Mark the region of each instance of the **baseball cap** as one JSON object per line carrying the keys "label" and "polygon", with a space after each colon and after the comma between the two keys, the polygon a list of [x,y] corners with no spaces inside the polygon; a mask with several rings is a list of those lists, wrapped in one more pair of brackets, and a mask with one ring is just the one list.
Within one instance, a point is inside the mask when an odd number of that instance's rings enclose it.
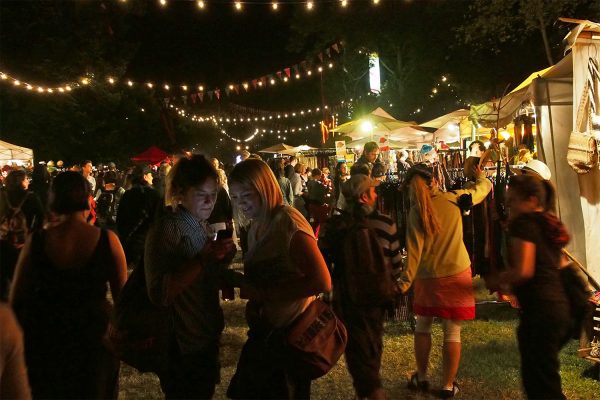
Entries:
{"label": "baseball cap", "polygon": [[514,166],[510,169],[516,174],[534,174],[538,176],[544,180],[551,180],[551,172],[546,164],[538,160],[530,160],[526,165],[522,166]]}
{"label": "baseball cap", "polygon": [[366,175],[362,174],[355,174],[350,177],[347,181],[342,184],[342,192],[345,198],[348,199],[356,198],[367,191],[370,187],[374,187],[379,186],[380,182]]}

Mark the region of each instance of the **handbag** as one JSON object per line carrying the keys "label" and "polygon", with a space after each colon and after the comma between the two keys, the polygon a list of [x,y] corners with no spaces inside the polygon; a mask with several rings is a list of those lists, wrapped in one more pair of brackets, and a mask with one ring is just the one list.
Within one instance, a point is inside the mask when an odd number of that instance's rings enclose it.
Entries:
{"label": "handbag", "polygon": [[286,331],[286,341],[289,352],[290,373],[303,378],[316,379],[326,374],[337,362],[345,350],[347,342],[347,332],[345,326],[337,317],[329,305],[317,298],[296,319]]}
{"label": "handbag", "polygon": [[590,301],[591,293],[589,289],[588,283],[579,271],[580,266],[572,262],[560,268],[560,275],[569,304],[572,324],[571,325],[570,337],[574,339],[579,339],[581,335],[585,322],[590,316],[593,308]]}
{"label": "handbag", "polygon": [[143,259],[136,267],[127,281],[115,303],[113,318],[109,330],[109,339],[113,351],[118,358],[141,372],[154,372],[160,375],[168,365],[168,352],[173,330],[173,322],[169,307],[155,306],[148,297]]}
{"label": "handbag", "polygon": [[[598,141],[594,134],[592,122],[592,117],[596,112],[596,98],[598,94],[598,79],[597,68],[593,59],[589,59],[589,76],[584,85],[583,92],[577,112],[576,124],[570,136],[567,153],[567,161],[577,174],[584,174],[590,172],[598,163]],[[586,111],[588,115],[587,122],[583,128],[584,118]]]}

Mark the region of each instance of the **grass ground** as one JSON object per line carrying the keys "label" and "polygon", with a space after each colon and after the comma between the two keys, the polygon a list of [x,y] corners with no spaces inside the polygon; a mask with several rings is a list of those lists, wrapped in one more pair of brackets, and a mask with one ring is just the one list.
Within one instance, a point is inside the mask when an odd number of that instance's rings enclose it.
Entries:
{"label": "grass ground", "polygon": [[[516,342],[515,331],[518,321],[517,313],[507,305],[486,304],[478,307],[477,320],[464,323],[462,332],[463,354],[458,378],[461,388],[460,399],[507,399],[514,400],[524,398],[520,387],[519,356]],[[436,397],[426,394],[416,394],[406,389],[407,376],[414,368],[414,359],[412,345],[412,332],[407,322],[388,322],[385,329],[384,351],[381,374],[390,399],[431,399]],[[239,354],[245,339],[244,301],[239,299],[222,303],[226,318],[226,325],[221,345],[222,381],[216,390],[215,399],[224,399],[228,384],[234,372]],[[600,381],[582,377],[583,371],[590,367],[591,363],[576,356],[577,343],[573,341],[561,352],[561,373],[564,391],[568,399],[597,399],[600,395]],[[134,369],[122,364],[120,380],[120,399],[164,399],[156,376],[152,374],[140,374]],[[336,367],[325,376],[312,383],[312,399],[352,399],[354,395],[350,378],[343,357]],[[441,371],[441,326],[435,323],[433,333],[433,347],[430,362],[433,387],[439,387]],[[489,296],[476,286],[477,299],[488,300]]]}

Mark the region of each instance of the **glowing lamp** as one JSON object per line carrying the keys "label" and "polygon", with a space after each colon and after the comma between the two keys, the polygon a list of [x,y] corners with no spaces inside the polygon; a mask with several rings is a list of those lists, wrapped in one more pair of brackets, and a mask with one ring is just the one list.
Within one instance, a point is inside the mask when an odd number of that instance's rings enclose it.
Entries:
{"label": "glowing lamp", "polygon": [[499,136],[504,140],[508,140],[510,138],[510,134],[509,132],[505,130],[501,130],[499,133]]}
{"label": "glowing lamp", "polygon": [[371,122],[367,120],[368,121],[363,121],[360,126],[360,128],[363,132],[367,133],[371,133],[373,130],[373,126]]}

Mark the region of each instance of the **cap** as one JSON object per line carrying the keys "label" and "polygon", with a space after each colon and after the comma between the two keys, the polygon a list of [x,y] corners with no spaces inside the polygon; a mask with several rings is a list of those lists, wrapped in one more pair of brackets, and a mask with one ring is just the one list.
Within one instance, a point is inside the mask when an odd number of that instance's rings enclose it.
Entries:
{"label": "cap", "polygon": [[538,176],[544,180],[550,180],[552,175],[550,170],[548,166],[544,163],[538,160],[532,160],[523,166],[515,166],[511,167],[512,171],[517,174],[534,174]]}
{"label": "cap", "polygon": [[347,181],[342,184],[342,192],[345,198],[349,200],[349,199],[358,198],[362,194],[366,192],[370,187],[374,187],[379,186],[380,182],[366,175],[362,174],[355,174],[350,177]]}

